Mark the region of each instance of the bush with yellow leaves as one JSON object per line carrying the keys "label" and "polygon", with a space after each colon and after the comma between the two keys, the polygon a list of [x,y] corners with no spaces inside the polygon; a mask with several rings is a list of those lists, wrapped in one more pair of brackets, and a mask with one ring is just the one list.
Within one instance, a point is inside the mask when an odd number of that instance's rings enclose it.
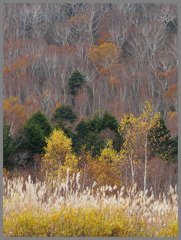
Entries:
{"label": "bush with yellow leaves", "polygon": [[113,148],[113,144],[112,140],[108,140],[106,148],[103,149],[99,158],[95,159],[92,159],[88,164],[88,173],[90,177],[91,175],[92,181],[97,181],[97,186],[101,186],[107,184],[111,185],[112,186],[116,185],[118,186],[122,186],[121,173],[121,165],[120,156]]}
{"label": "bush with yellow leaves", "polygon": [[47,146],[45,148],[45,153],[43,157],[42,166],[42,171],[46,172],[46,175],[48,179],[53,179],[58,176],[62,177],[63,179],[66,174],[67,170],[68,167],[70,171],[70,174],[78,171],[77,164],[78,166],[78,160],[74,154],[72,152],[72,140],[68,138],[65,136],[63,131],[61,130],[57,130],[55,129],[52,133],[49,138],[46,139]]}

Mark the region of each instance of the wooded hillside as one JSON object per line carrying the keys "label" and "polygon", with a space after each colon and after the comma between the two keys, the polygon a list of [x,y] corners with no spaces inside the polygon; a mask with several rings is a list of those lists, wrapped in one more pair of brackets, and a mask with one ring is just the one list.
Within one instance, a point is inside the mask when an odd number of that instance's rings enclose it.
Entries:
{"label": "wooded hillside", "polygon": [[[174,127],[175,115],[171,117],[169,111],[177,111],[177,68],[178,64],[177,41],[177,7],[173,4],[135,4],[131,3],[107,4],[60,4],[54,3],[46,4],[4,4],[3,12],[4,22],[4,100],[12,96],[17,96],[28,111],[28,116],[39,109],[51,119],[56,104],[71,104],[79,119],[88,119],[97,111],[107,111],[114,115],[119,121],[125,113],[141,114],[142,109],[141,104],[146,100],[152,99],[153,108],[157,112],[161,112],[162,116],[167,119],[169,127],[174,137],[176,135]],[[77,79],[72,85],[71,81],[77,69],[85,81]]]}
{"label": "wooded hillside", "polygon": [[[140,4],[126,3],[94,4],[89,3],[72,4],[64,3],[18,4],[3,4],[4,68],[3,88],[4,96],[4,166],[16,168],[31,163],[35,164],[35,159],[46,153],[46,140],[54,129],[61,129],[71,141],[71,147],[76,156],[82,156],[82,151],[91,152],[91,157],[100,157],[104,150],[110,147],[108,140],[112,141],[111,149],[118,153],[124,150],[126,155],[132,154],[128,143],[134,145],[137,140],[138,147],[147,135],[148,160],[157,157],[173,163],[177,162],[178,146],[177,114],[178,110],[177,104],[178,76],[177,69],[178,63],[177,40],[177,6],[173,4]],[[144,103],[148,103],[151,114],[144,119],[140,119],[143,113]],[[133,139],[128,130],[127,121],[133,123],[132,132],[137,137]],[[138,152],[137,161],[144,159],[143,154]],[[79,169],[85,166],[79,158]],[[139,130],[145,133],[140,135]],[[141,129],[142,123],[145,129]],[[160,116],[156,118],[158,112]]]}
{"label": "wooded hillside", "polygon": [[178,102],[178,22],[177,6],[173,4],[133,3],[121,3],[3,3],[4,66],[3,85],[4,100],[3,105],[3,207],[3,231],[5,237],[147,237],[178,237]]}

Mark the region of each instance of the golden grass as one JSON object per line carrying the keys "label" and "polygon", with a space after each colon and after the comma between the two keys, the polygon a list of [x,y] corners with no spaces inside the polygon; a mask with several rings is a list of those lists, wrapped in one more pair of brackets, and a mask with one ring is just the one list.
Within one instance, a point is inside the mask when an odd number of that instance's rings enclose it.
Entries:
{"label": "golden grass", "polygon": [[177,186],[174,190],[171,186],[167,194],[164,194],[155,200],[153,193],[146,195],[146,201],[144,204],[144,195],[142,191],[136,192],[134,200],[129,194],[125,195],[123,187],[119,192],[116,187],[106,186],[96,189],[95,184],[90,188],[82,190],[79,181],[79,174],[71,179],[67,177],[66,181],[62,182],[58,179],[51,182],[39,182],[33,183],[30,176],[26,182],[23,178],[3,179],[4,189],[4,196],[3,200],[4,208],[3,216],[4,224],[4,237],[45,237],[50,236],[63,237],[74,236],[97,237],[109,236],[122,237],[155,237],[159,236],[174,237],[178,236],[178,203]]}

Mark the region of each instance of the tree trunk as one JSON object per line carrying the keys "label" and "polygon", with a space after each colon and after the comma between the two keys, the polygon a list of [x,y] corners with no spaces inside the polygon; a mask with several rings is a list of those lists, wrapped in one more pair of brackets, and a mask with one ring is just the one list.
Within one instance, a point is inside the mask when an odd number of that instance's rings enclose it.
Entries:
{"label": "tree trunk", "polygon": [[144,203],[145,205],[146,193],[146,185],[147,171],[147,159],[148,157],[147,152],[148,142],[147,138],[147,134],[146,133],[146,137],[145,150],[145,165],[144,180]]}

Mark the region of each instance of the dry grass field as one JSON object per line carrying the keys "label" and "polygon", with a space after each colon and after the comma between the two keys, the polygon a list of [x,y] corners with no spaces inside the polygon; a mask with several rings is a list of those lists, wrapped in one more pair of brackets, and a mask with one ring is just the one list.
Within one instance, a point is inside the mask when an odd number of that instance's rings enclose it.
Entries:
{"label": "dry grass field", "polygon": [[65,182],[62,182],[58,179],[51,182],[39,182],[33,183],[30,176],[27,181],[22,177],[9,179],[3,178],[4,190],[4,200],[3,198],[4,210],[3,214],[4,222],[4,236],[7,237],[96,237],[151,237],[174,237],[178,236],[178,204],[177,185],[174,190],[171,186],[168,194],[162,194],[156,199],[151,191],[147,192],[146,199],[144,201],[144,193],[141,191],[137,192],[135,188],[134,198],[131,193],[125,193],[124,187],[118,192],[116,186],[112,187],[107,185],[97,189],[95,184],[90,188],[82,190],[79,181],[80,173],[72,178],[68,176]]}

